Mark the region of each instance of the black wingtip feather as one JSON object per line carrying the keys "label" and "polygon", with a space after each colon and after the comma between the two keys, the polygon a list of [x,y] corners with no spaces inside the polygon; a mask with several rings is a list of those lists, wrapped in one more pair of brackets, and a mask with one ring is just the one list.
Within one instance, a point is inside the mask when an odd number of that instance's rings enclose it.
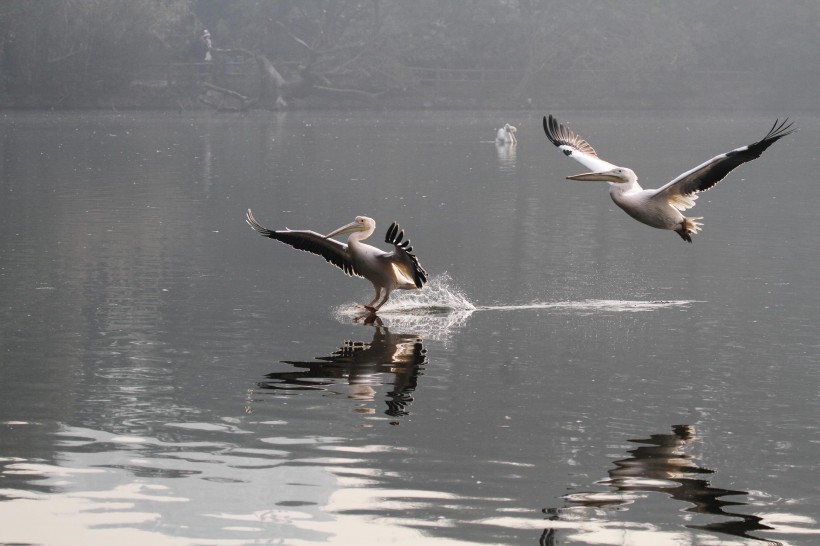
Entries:
{"label": "black wingtip feather", "polygon": [[386,233],[385,240],[386,243],[395,245],[399,245],[402,240],[404,236],[404,232],[400,229],[400,225],[396,222],[393,222],[388,229]]}
{"label": "black wingtip feather", "polygon": [[768,134],[761,140],[770,140],[775,141],[779,139],[795,132],[797,128],[793,128],[794,122],[789,120],[789,118],[785,118],[782,122],[778,119],[776,119]]}
{"label": "black wingtip feather", "polygon": [[[597,157],[597,153],[589,143],[566,126],[559,123],[557,119],[551,115],[543,117],[543,127],[548,140],[557,147],[565,146],[569,146],[577,150],[582,153]],[[571,155],[570,150],[564,150],[565,155]]]}
{"label": "black wingtip feather", "polygon": [[247,211],[245,219],[247,224],[253,229],[260,234],[266,237],[275,238],[275,235],[273,231],[260,225],[256,220],[250,208]]}
{"label": "black wingtip feather", "polygon": [[387,243],[391,243],[391,242],[395,236],[395,235],[398,230],[398,224],[395,222],[393,222],[388,229],[386,233],[385,242]]}
{"label": "black wingtip feather", "polygon": [[747,150],[738,151],[739,155],[744,153],[748,155],[753,159],[757,158],[769,147],[780,139],[795,132],[794,122],[789,120],[789,118],[785,118],[782,122],[777,118],[766,136],[759,141],[748,146]]}
{"label": "black wingtip feather", "polygon": [[556,146],[560,146],[562,143],[559,138],[560,132],[559,134],[558,124],[557,120],[550,114],[549,117],[545,116],[543,118],[543,128],[546,135],[549,141]]}
{"label": "black wingtip feather", "polygon": [[412,252],[413,248],[409,239],[403,241],[404,233],[397,222],[393,222],[386,232],[385,242],[388,244],[393,244],[396,248],[406,252],[413,264],[414,276],[414,281],[417,288],[422,288],[427,281],[428,277],[427,273],[421,265],[416,257]]}
{"label": "black wingtip feather", "polygon": [[333,265],[342,269],[344,273],[350,276],[362,276],[355,268],[346,253],[339,252],[339,248],[346,248],[346,246],[325,237],[320,234],[310,231],[292,231],[287,228],[283,231],[276,231],[261,226],[256,220],[251,210],[249,208],[246,214],[246,223],[253,229],[264,236],[284,243],[298,250],[320,256]]}

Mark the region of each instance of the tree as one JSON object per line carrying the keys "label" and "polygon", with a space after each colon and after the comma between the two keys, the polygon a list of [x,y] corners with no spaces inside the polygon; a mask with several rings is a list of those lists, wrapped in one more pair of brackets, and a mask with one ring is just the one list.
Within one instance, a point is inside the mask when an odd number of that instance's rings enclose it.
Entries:
{"label": "tree", "polygon": [[191,0],[39,0],[35,2],[8,2],[0,10],[0,36],[2,40],[2,67],[8,91],[17,102],[34,101],[55,106],[68,102],[90,102],[129,83],[133,70],[150,60],[166,58],[173,49],[184,47],[186,26],[189,21]]}
{"label": "tree", "polygon": [[[401,68],[385,47],[380,1],[336,0],[315,0],[311,2],[270,2],[242,1],[220,6],[209,2],[200,5],[203,19],[211,19],[221,30],[218,39],[225,46],[216,53],[233,54],[239,52],[254,57],[259,67],[260,85],[258,95],[253,97],[240,96],[242,109],[252,106],[274,109],[287,104],[292,100],[320,96],[338,100],[377,101],[400,86],[400,79],[395,72]],[[237,97],[235,90],[208,86],[209,91]]]}

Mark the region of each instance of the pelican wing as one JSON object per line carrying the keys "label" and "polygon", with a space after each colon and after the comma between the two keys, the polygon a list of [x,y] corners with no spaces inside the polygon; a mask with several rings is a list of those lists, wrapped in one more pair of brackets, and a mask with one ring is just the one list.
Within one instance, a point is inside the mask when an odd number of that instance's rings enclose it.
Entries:
{"label": "pelican wing", "polygon": [[422,288],[427,281],[428,274],[418,261],[417,257],[413,254],[409,239],[403,241],[404,233],[397,222],[393,222],[386,232],[385,242],[394,245],[394,252],[387,254],[387,258],[398,268],[400,273],[418,288]]}
{"label": "pelican wing", "polygon": [[754,143],[717,156],[706,162],[682,174],[657,190],[652,199],[664,199],[671,205],[679,210],[685,210],[694,206],[697,192],[706,191],[725,178],[727,174],[742,164],[757,159],[770,145],[795,131],[791,128],[793,124],[787,119],[781,122],[776,120],[769,132],[763,139]]}
{"label": "pelican wing", "polygon": [[305,230],[292,230],[288,229],[277,231],[271,230],[262,226],[257,222],[250,209],[246,215],[246,221],[248,225],[263,236],[280,241],[297,249],[321,256],[327,261],[343,270],[348,276],[362,276],[354,267],[347,251],[347,245],[333,239],[329,239],[322,235],[313,231]]}
{"label": "pelican wing", "polygon": [[593,172],[598,172],[610,170],[617,166],[599,158],[593,147],[585,140],[575,133],[569,128],[561,124],[550,114],[548,119],[545,115],[543,119],[543,127],[546,134],[547,138],[567,156],[577,161]]}

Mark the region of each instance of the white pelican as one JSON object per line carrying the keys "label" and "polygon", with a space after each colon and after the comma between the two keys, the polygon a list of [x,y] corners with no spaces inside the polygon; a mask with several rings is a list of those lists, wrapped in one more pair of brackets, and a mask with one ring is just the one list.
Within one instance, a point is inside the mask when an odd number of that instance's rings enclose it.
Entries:
{"label": "white pelican", "polygon": [[[371,236],[375,230],[376,225],[373,219],[363,216],[357,216],[354,221],[325,235],[306,230],[289,230],[273,231],[262,226],[258,223],[249,208],[246,217],[246,221],[250,227],[262,235],[282,242],[298,249],[322,256],[327,261],[343,270],[347,275],[363,277],[372,283],[376,292],[374,299],[363,307],[372,312],[377,311],[388,299],[391,292],[396,289],[421,289],[427,280],[427,274],[412,252],[409,239],[402,242],[404,233],[394,221],[386,233],[385,242],[394,245],[394,251],[386,252],[361,242]],[[346,244],[330,238],[345,233],[351,233]],[[381,296],[382,290],[386,291],[379,304],[374,306]]]}
{"label": "white pelican", "polygon": [[764,138],[754,143],[717,156],[702,164],[682,174],[662,187],[655,189],[644,189],[639,185],[637,176],[631,169],[617,166],[599,158],[595,150],[582,138],[551,116],[543,118],[543,125],[547,138],[565,154],[594,172],[566,177],[571,180],[592,181],[607,181],[610,186],[609,190],[612,200],[629,215],[639,221],[655,228],[673,230],[684,240],[691,243],[691,235],[698,233],[702,225],[698,221],[703,217],[684,217],[681,212],[693,207],[699,192],[710,189],[724,178],[727,174],[740,165],[757,158],[773,143],[794,131],[788,119],[781,122],[777,120]]}
{"label": "white pelican", "polygon": [[516,144],[517,142],[516,131],[517,133],[517,128],[508,123],[503,127],[497,130],[496,142],[500,144]]}

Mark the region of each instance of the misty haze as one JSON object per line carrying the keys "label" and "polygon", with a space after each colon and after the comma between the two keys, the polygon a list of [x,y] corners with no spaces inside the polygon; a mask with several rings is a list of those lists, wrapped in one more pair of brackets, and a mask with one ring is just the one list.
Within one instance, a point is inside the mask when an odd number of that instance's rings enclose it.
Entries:
{"label": "misty haze", "polygon": [[817,2],[461,1],[39,0],[0,3],[0,543],[8,544],[547,545],[811,545],[818,541],[820,415],[820,237],[816,236],[820,6]]}

